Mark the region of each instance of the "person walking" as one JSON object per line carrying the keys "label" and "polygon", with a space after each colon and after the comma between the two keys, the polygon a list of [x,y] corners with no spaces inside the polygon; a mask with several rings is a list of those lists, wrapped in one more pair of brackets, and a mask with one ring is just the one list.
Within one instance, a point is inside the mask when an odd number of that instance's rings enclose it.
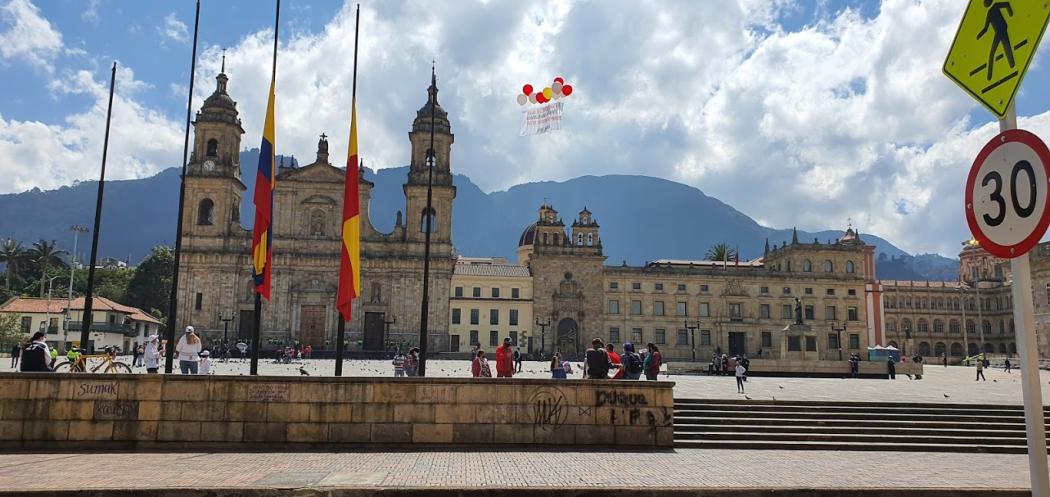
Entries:
{"label": "person walking", "polygon": [[394,370],[394,377],[405,377],[405,366],[406,358],[404,354],[398,349],[395,354],[392,363]]}
{"label": "person walking", "polygon": [[644,370],[644,364],[639,354],[635,350],[635,346],[629,342],[623,344],[623,354],[621,358],[623,366],[623,378],[629,380],[638,380],[641,376]]}
{"label": "person walking", "polygon": [[945,353],[941,355],[944,369],[945,368],[947,368],[948,364],[948,358],[946,353]]}
{"label": "person walking", "polygon": [[11,364],[11,368],[14,369],[17,367],[21,355],[22,349],[21,344],[15,343],[11,351],[11,356],[12,360]]}
{"label": "person walking", "polygon": [[404,368],[406,376],[417,376],[419,364],[419,349],[415,347],[410,349],[405,361]]}
{"label": "person walking", "polygon": [[31,343],[20,353],[21,361],[21,372],[51,372],[52,370],[48,365],[50,358],[50,352],[45,340],[46,336],[44,332],[38,331],[32,335]]}
{"label": "person walking", "polygon": [[623,377],[624,373],[623,365],[621,356],[615,352],[615,345],[611,343],[606,345],[606,349],[613,367],[616,371],[613,375],[612,379],[620,379]]}
{"label": "person walking", "polygon": [[480,349],[476,347],[472,347],[471,356],[471,375],[475,378],[480,377],[481,373],[481,362],[479,354]]}
{"label": "person walking", "polygon": [[738,361],[735,368],[735,373],[736,381],[738,389],[738,393],[744,394],[744,380],[746,373],[746,369],[740,361]]}
{"label": "person walking", "polygon": [[193,326],[186,326],[184,334],[177,343],[175,351],[178,356],[181,374],[198,374],[198,367],[199,355],[202,350],[202,346],[200,338],[195,334]]}
{"label": "person walking", "polygon": [[200,353],[199,374],[204,375],[209,375],[212,370],[212,363],[210,359],[210,352],[207,350],[205,350]]}
{"label": "person walking", "polygon": [[1007,373],[1011,373],[1012,365],[1009,359],[1010,358],[1005,358],[1004,367],[1004,372]]}
{"label": "person walking", "polygon": [[522,355],[519,348],[513,351],[513,358],[515,370],[516,374],[522,372]]}
{"label": "person walking", "polygon": [[136,367],[138,365],[139,357],[139,350],[138,346],[134,346],[136,347],[133,347],[133,356],[132,367]]}
{"label": "person walking", "polygon": [[478,377],[491,378],[492,374],[489,362],[485,356],[485,352],[483,350],[479,350],[477,354],[478,368]]}
{"label": "person walking", "polygon": [[855,353],[851,353],[848,360],[849,364],[850,376],[855,379],[859,377],[859,356]]}
{"label": "person walking", "polygon": [[603,342],[599,337],[592,340],[592,348],[587,350],[585,355],[584,370],[584,377],[587,379],[607,379],[609,371],[613,366],[607,350],[605,348]]}
{"label": "person walking", "polygon": [[[647,343],[648,354],[645,360],[644,369],[646,380],[653,381],[657,381],[662,364],[662,355],[656,345],[652,343]],[[725,368],[728,372],[728,359],[724,356],[723,356],[726,362]]]}
{"label": "person walking", "polygon": [[144,364],[148,374],[154,374],[158,373],[160,356],[158,336],[156,335],[150,335],[144,352]]}
{"label": "person walking", "polygon": [[504,377],[509,378],[513,377],[514,372],[513,359],[513,348],[511,344],[511,339],[509,337],[504,338],[503,342],[496,350],[496,363],[497,377]]}
{"label": "person walking", "polygon": [[984,362],[985,361],[981,360],[977,362],[976,371],[976,376],[975,381],[986,381],[984,373]]}
{"label": "person walking", "polygon": [[891,356],[887,356],[888,379],[895,380],[895,359]]}
{"label": "person walking", "polygon": [[562,362],[562,357],[560,352],[556,352],[553,357],[550,366],[551,375],[552,379],[567,379],[567,375],[564,366]]}

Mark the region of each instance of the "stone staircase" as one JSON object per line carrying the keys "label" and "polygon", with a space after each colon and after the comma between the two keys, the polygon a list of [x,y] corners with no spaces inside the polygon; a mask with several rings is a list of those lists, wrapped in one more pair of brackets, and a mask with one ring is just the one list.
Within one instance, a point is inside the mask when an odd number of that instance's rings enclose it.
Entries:
{"label": "stone staircase", "polygon": [[[1021,453],[1027,453],[1023,410],[1021,406],[954,404],[921,404],[874,402],[761,401],[754,400],[674,399],[674,441],[677,448],[871,450],[890,451]],[[1044,408],[1044,422],[1048,419]]]}

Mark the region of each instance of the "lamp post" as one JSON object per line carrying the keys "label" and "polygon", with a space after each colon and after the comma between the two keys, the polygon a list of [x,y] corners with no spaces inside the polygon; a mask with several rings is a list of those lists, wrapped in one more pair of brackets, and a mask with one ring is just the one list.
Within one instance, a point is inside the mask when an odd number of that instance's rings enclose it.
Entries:
{"label": "lamp post", "polygon": [[229,348],[228,343],[228,324],[234,319],[232,311],[228,318],[224,312],[220,312],[219,318],[224,324],[223,354],[223,360],[225,361],[227,357]]}
{"label": "lamp post", "polygon": [[70,270],[69,283],[63,330],[63,339],[66,339],[65,335],[68,333],[68,324],[71,319],[71,304],[73,288],[73,283],[76,260],[76,256],[79,234],[89,232],[88,228],[78,225],[74,225],[69,228],[74,234],[74,242],[70,260]]}
{"label": "lamp post", "polygon": [[967,294],[964,287],[961,284],[957,289],[962,295],[962,303],[961,307],[962,311],[962,318],[961,329],[963,337],[963,347],[964,345],[963,357],[965,358],[969,356],[968,345],[968,331],[966,323]]}
{"label": "lamp post", "polygon": [[541,322],[538,317],[535,320],[535,324],[541,327],[541,347],[540,351],[542,355],[545,351],[545,331],[546,327],[551,326],[551,321],[548,317],[545,322]]}
{"label": "lamp post", "polygon": [[692,361],[696,362],[697,358],[696,357],[695,332],[700,326],[700,321],[697,319],[694,324],[690,324],[688,320],[684,321],[684,326],[690,331],[691,349]]}
{"label": "lamp post", "polygon": [[50,332],[50,306],[52,298],[53,282],[56,278],[61,277],[58,275],[48,278],[48,296],[46,313],[45,322],[45,332],[48,333]]}
{"label": "lamp post", "polygon": [[846,331],[848,323],[844,321],[841,327],[837,327],[835,322],[833,320],[830,325],[832,330],[837,333],[837,344],[839,359],[841,362],[842,358],[842,342],[841,337],[843,332]]}

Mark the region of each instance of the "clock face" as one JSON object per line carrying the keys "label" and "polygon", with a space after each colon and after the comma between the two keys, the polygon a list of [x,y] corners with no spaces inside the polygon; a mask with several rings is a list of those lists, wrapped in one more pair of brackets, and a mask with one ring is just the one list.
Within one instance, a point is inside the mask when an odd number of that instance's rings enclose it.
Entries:
{"label": "clock face", "polygon": [[213,171],[215,167],[215,163],[212,160],[208,160],[204,162],[203,166],[206,171]]}

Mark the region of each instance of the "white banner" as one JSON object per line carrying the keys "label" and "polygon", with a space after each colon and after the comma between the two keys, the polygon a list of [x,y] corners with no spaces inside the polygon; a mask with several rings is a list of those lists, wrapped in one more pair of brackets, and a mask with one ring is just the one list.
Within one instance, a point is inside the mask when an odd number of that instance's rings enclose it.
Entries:
{"label": "white banner", "polygon": [[520,136],[526,136],[543,134],[552,131],[561,129],[563,102],[553,102],[548,104],[529,108],[522,110],[522,115]]}

